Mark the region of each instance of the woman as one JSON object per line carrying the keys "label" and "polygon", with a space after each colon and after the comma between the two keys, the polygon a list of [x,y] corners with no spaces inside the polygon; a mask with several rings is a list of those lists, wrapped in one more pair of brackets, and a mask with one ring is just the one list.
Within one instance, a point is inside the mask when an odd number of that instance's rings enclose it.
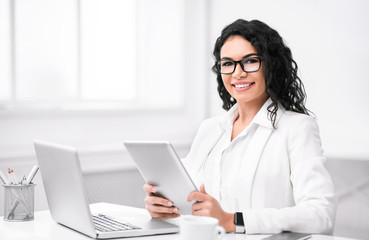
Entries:
{"label": "woman", "polygon": [[[258,20],[248,21],[239,19],[225,28],[216,42],[214,50],[215,62],[213,70],[217,75],[218,91],[223,103],[223,108],[228,112],[223,116],[205,120],[200,127],[187,158],[183,160],[187,170],[201,191],[189,194],[188,201],[196,201],[192,207],[192,214],[215,217],[227,232],[244,232],[248,234],[265,233],[275,233],[286,231],[329,234],[333,230],[335,214],[334,191],[331,179],[324,166],[326,159],[323,155],[318,127],[316,122],[304,105],[305,93],[303,85],[297,74],[297,64],[292,58],[291,52],[277,32]],[[177,217],[177,210],[169,200],[153,196],[156,188],[147,184],[143,187],[147,193],[146,206],[152,217],[162,219]]]}

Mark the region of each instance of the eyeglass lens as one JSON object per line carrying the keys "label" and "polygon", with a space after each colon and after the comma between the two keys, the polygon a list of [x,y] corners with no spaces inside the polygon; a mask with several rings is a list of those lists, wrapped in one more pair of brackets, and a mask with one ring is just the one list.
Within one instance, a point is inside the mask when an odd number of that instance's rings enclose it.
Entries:
{"label": "eyeglass lens", "polygon": [[244,71],[247,72],[253,72],[258,71],[260,67],[261,61],[258,57],[249,57],[251,58],[247,58],[240,61],[226,60],[221,60],[219,63],[219,69],[221,73],[226,74],[233,73],[235,70],[237,63],[239,63]]}

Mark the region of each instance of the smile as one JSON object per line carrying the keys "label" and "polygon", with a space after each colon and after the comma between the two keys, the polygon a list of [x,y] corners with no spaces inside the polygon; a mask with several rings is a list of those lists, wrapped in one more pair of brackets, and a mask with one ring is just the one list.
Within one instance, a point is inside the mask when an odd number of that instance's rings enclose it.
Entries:
{"label": "smile", "polygon": [[246,84],[242,84],[232,85],[235,86],[237,88],[243,88],[248,87],[254,84],[254,82],[252,83]]}
{"label": "smile", "polygon": [[255,83],[256,82],[247,82],[249,83],[244,82],[242,83],[237,83],[231,84],[237,92],[238,91],[245,91],[251,88]]}

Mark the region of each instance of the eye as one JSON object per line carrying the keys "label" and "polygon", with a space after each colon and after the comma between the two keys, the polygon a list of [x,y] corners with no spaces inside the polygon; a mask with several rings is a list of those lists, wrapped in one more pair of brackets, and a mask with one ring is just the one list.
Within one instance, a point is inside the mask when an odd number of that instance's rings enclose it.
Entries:
{"label": "eye", "polygon": [[234,64],[234,62],[230,61],[221,61],[221,66],[223,67],[227,67],[235,65]]}
{"label": "eye", "polygon": [[259,58],[246,58],[248,59],[244,59],[242,63],[245,64],[254,64],[259,62],[260,61]]}

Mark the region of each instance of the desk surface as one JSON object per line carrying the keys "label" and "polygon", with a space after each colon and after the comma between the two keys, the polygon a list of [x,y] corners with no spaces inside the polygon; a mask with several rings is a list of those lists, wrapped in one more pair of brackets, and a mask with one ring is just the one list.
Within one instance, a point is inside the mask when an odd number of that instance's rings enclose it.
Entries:
{"label": "desk surface", "polygon": [[[71,239],[76,240],[89,240],[92,239],[82,234],[58,224],[52,219],[49,211],[39,211],[35,213],[35,218],[33,221],[21,222],[10,222],[4,221],[1,216],[0,223],[0,240],[20,240],[24,239],[31,240],[67,240]],[[220,239],[227,240],[246,240],[261,239],[269,235],[256,235],[234,234],[227,234]],[[162,235],[133,238],[123,238],[121,239],[158,240],[163,240],[176,239],[180,240],[179,234],[171,234],[167,235]],[[92,212],[97,209],[102,210],[107,210],[122,209],[126,207],[104,203],[98,203],[96,204],[90,204]],[[313,235],[311,239],[334,240],[347,240],[347,238],[327,236],[323,235]],[[147,214],[146,210],[142,209],[137,209],[137,211]]]}

